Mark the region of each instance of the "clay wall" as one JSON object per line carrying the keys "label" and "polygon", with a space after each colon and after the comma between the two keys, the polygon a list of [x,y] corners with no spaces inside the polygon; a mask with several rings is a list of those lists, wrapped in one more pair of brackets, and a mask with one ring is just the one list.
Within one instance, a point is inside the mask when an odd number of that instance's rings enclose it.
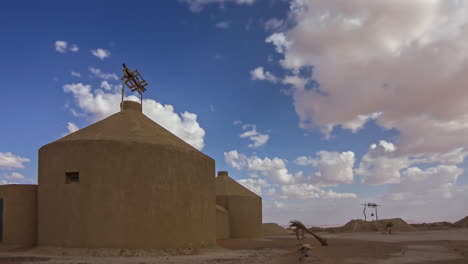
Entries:
{"label": "clay wall", "polygon": [[[198,247],[213,245],[216,238],[215,177],[215,165],[213,159],[195,152],[165,145],[105,140],[74,140],[49,144],[39,149],[38,228],[38,245],[43,246],[51,246],[103,248],[165,248]],[[79,172],[79,182],[66,183],[66,172]]]}
{"label": "clay wall", "polygon": [[225,208],[229,211],[230,219],[229,218],[230,226],[230,238],[255,238],[262,237],[262,201],[261,197],[228,195],[217,195],[217,203]]}
{"label": "clay wall", "polygon": [[216,238],[219,239],[226,239],[230,237],[230,229],[229,212],[221,206],[217,205],[216,208],[216,224],[217,234]]}
{"label": "clay wall", "polygon": [[0,185],[0,196],[3,200],[3,236],[2,243],[9,245],[28,246],[32,246],[36,244],[37,238],[37,185]]}

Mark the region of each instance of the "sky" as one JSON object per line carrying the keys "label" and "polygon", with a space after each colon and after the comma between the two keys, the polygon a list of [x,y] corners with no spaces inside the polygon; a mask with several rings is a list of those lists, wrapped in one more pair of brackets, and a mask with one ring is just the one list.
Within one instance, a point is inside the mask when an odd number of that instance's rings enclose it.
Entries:
{"label": "sky", "polygon": [[[6,2],[0,10],[1,59],[0,70],[4,75],[0,84],[0,184],[37,184],[38,148],[109,116],[119,111],[122,63],[139,71],[148,83],[143,103],[144,114],[216,161],[216,171],[226,170],[233,179],[263,197],[263,221],[284,224],[296,218],[309,225],[336,225],[363,218],[361,203],[372,202],[380,204],[379,218],[401,218],[410,222],[457,221],[468,214],[468,176],[467,171],[468,137],[468,2],[456,0],[347,0],[203,0],[125,1],[19,1]],[[127,90],[126,100],[138,99]]]}

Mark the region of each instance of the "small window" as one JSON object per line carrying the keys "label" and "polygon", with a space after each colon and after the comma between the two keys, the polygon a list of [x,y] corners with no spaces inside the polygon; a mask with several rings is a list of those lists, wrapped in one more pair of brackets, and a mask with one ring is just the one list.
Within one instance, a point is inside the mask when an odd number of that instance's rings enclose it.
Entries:
{"label": "small window", "polygon": [[64,173],[66,174],[66,184],[80,183],[79,182],[79,172],[68,172]]}

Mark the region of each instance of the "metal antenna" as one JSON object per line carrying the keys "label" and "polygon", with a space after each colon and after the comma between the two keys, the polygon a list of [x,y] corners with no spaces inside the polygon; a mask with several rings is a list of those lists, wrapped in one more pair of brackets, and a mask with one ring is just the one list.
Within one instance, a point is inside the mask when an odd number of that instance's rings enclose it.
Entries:
{"label": "metal antenna", "polygon": [[131,71],[125,64],[121,64],[123,65],[123,77],[121,78],[122,82],[122,103],[124,99],[124,93],[125,85],[133,92],[138,92],[140,96],[140,100],[142,105],[143,99],[143,94],[146,90],[145,86],[147,86],[148,85],[146,81],[142,77],[138,71],[138,70]]}
{"label": "metal antenna", "polygon": [[377,207],[379,206],[381,206],[375,203],[367,203],[367,207],[371,207],[374,208],[376,219],[377,220],[378,220]]}
{"label": "metal antenna", "polygon": [[364,206],[363,212],[365,219],[365,221],[367,221],[366,218],[366,212],[365,214],[367,203],[363,204],[360,204]]}

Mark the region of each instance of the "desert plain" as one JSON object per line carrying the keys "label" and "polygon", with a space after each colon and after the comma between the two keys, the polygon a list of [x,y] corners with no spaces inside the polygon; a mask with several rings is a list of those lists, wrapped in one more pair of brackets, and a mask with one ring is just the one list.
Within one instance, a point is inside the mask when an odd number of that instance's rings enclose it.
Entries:
{"label": "desert plain", "polygon": [[[255,239],[228,239],[218,240],[216,247],[203,249],[199,251],[191,249],[168,250],[99,249],[50,248],[44,247],[20,248],[0,246],[0,264],[40,263],[49,264],[89,264],[93,263],[106,264],[114,263],[121,264],[148,264],[152,263],[187,264],[222,263],[226,264],[237,263],[245,264],[268,263],[278,264],[301,263],[318,263],[331,264],[335,263],[366,264],[403,264],[408,263],[421,264],[425,263],[436,264],[446,263],[457,264],[468,264],[468,229],[466,225],[468,218],[464,218],[456,225],[446,222],[426,224],[408,224],[400,219],[365,222],[361,220],[353,220],[341,227],[333,228],[309,228],[319,235],[328,240],[330,246],[324,247],[310,235],[306,235],[304,240],[298,241],[292,231],[275,224],[264,224],[264,237]],[[312,246],[308,256],[300,260],[301,254],[297,249],[304,244]],[[390,221],[394,223],[391,234],[381,228],[386,221]]]}

